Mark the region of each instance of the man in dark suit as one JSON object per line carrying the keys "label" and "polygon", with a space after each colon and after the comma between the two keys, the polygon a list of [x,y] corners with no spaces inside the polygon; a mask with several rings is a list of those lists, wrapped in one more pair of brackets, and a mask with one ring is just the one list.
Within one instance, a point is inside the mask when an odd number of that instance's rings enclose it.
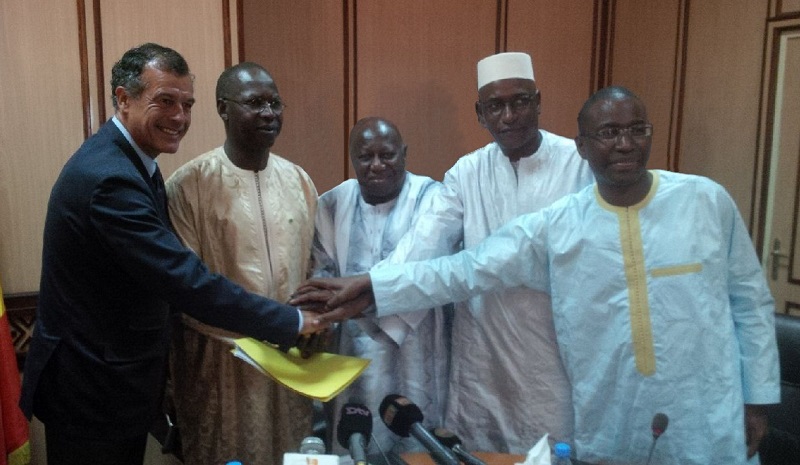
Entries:
{"label": "man in dark suit", "polygon": [[298,336],[319,330],[312,314],[251,294],[221,276],[209,272],[196,255],[184,247],[173,232],[168,217],[162,179],[155,161],[160,152],[175,153],[190,124],[194,82],[184,58],[175,51],[156,44],[145,44],[127,51],[111,71],[115,116],[81,146],[64,167],[52,190],[45,223],[42,271],[37,321],[25,369],[21,406],[28,417],[34,414],[45,424],[48,464],[142,464],[148,429],[159,410],[165,380],[170,306],[206,323],[287,347],[296,343]]}

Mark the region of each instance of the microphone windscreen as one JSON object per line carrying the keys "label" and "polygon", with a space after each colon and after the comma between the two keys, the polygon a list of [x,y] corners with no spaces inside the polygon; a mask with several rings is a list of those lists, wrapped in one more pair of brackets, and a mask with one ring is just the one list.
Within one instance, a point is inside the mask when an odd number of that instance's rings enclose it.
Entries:
{"label": "microphone windscreen", "polygon": [[651,428],[652,428],[653,437],[657,438],[666,431],[669,421],[667,415],[662,413],[658,413],[654,415]]}
{"label": "microphone windscreen", "polygon": [[337,440],[342,447],[348,448],[350,436],[355,433],[361,433],[367,442],[372,432],[372,415],[369,409],[365,405],[356,403],[348,403],[343,405],[337,430]]}
{"label": "microphone windscreen", "polygon": [[424,417],[419,407],[406,398],[397,394],[390,394],[385,397],[379,408],[379,412],[382,419],[386,426],[395,434],[402,437],[409,437],[412,425],[423,421]]}
{"label": "microphone windscreen", "polygon": [[458,445],[461,445],[461,439],[452,432],[447,429],[443,428],[434,428],[430,430],[433,435],[441,444],[450,449]]}

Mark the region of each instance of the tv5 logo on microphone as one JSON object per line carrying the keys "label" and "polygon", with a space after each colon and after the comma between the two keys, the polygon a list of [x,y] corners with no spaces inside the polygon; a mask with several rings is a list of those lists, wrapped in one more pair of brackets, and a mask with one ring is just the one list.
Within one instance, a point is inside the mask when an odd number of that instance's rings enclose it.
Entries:
{"label": "tv5 logo on microphone", "polygon": [[346,415],[346,416],[357,415],[367,417],[371,417],[371,412],[367,408],[358,405],[346,404],[344,407],[343,416]]}

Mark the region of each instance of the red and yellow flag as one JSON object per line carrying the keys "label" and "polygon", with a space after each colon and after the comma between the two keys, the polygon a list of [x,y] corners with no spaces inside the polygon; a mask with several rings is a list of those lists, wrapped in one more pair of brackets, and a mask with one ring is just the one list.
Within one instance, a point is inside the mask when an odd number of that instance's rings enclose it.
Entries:
{"label": "red and yellow flag", "polygon": [[2,296],[2,288],[0,287],[0,440],[0,465],[26,465],[30,463],[30,451],[28,422],[18,405],[20,397],[21,384],[14,347],[11,338],[10,328]]}

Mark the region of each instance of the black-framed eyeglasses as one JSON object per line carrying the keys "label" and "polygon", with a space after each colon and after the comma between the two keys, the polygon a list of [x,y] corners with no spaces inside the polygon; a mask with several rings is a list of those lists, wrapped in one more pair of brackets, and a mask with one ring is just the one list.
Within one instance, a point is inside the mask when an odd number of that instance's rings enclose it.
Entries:
{"label": "black-framed eyeglasses", "polygon": [[604,128],[592,134],[582,134],[581,136],[595,139],[601,142],[609,144],[618,142],[620,138],[623,134],[628,134],[632,139],[641,140],[651,136],[653,128],[651,124],[638,124],[627,127],[612,127]]}
{"label": "black-framed eyeglasses", "polygon": [[227,98],[221,98],[221,100],[232,102],[244,107],[252,112],[260,114],[268,109],[276,116],[281,114],[286,107],[286,104],[280,99],[253,98],[245,101],[240,101]]}
{"label": "black-framed eyeglasses", "polygon": [[487,116],[496,117],[500,116],[507,106],[515,113],[526,111],[530,109],[535,99],[535,94],[520,94],[509,100],[491,99],[484,102],[478,102],[482,110]]}

